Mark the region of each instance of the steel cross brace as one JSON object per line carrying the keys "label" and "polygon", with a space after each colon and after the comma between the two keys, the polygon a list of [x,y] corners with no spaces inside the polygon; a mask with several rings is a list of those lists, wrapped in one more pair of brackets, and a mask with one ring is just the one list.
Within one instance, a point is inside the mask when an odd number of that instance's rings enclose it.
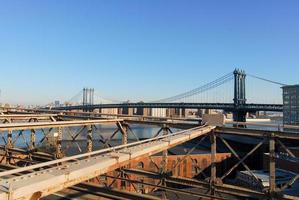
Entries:
{"label": "steel cross brace", "polygon": [[171,172],[179,166],[180,166],[183,161],[189,156],[190,156],[190,155],[204,140],[207,136],[205,136],[199,141],[198,142],[192,149],[190,149],[183,158],[176,162],[175,166],[174,166],[167,172]]}
{"label": "steel cross brace", "polygon": [[248,170],[253,176],[254,177],[258,180],[256,176],[254,175],[253,174],[251,170],[249,168],[244,162],[247,158],[255,152],[258,148],[264,144],[265,139],[260,142],[249,152],[241,159],[238,155],[225,140],[221,137],[220,136],[220,140],[222,138],[224,143],[237,158],[239,161],[229,170],[221,177],[221,181],[222,180],[225,178],[235,169],[241,164],[247,169],[245,170]]}
{"label": "steel cross brace", "polygon": [[[259,181],[257,177],[253,173],[246,163],[244,163],[245,159],[241,159],[239,155],[236,152],[229,144],[221,135],[218,135],[218,136],[225,145],[230,151],[239,161],[238,163],[240,163],[234,167],[233,166],[234,170],[237,166],[239,166],[241,163],[245,169],[258,181]],[[226,173],[222,178],[221,176],[221,180],[222,180],[228,176],[232,171],[229,171],[229,173]],[[251,155],[250,153],[248,156]]]}

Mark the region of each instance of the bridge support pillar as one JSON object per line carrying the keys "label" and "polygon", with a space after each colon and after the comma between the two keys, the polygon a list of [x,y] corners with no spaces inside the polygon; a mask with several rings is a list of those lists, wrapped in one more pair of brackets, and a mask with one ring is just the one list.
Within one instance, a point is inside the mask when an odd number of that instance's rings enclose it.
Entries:
{"label": "bridge support pillar", "polygon": [[204,112],[204,114],[212,114],[211,109],[205,109]]}
{"label": "bridge support pillar", "polygon": [[63,157],[62,148],[62,142],[61,144],[62,140],[62,129],[60,126],[57,131],[56,140],[56,155],[55,155],[57,159],[61,158]]}
{"label": "bridge support pillar", "polygon": [[[163,174],[167,173],[168,157],[168,151],[167,149],[163,151],[162,156],[162,167],[161,165],[162,169],[161,170],[163,175],[162,182],[162,186],[166,187],[167,186],[166,183],[165,175]],[[163,135],[168,135],[168,128],[166,124],[164,124],[163,127]],[[162,199],[167,199],[167,195],[165,189],[162,193]]]}
{"label": "bridge support pillar", "polygon": [[134,108],[124,107],[122,109],[122,114],[125,115],[133,115],[134,113]]}
{"label": "bridge support pillar", "polygon": [[234,72],[234,106],[235,106],[233,114],[233,120],[235,121],[242,122],[246,122],[246,116],[247,112],[241,109],[241,106],[246,104],[246,76],[245,71],[236,69]]}
{"label": "bridge support pillar", "polygon": [[89,125],[87,128],[87,152],[92,152],[93,148],[92,135],[93,130],[92,125]]}
{"label": "bridge support pillar", "polygon": [[144,113],[144,108],[142,107],[138,107],[134,109],[133,114],[134,115],[141,115],[141,117]]}
{"label": "bridge support pillar", "polygon": [[151,116],[151,109],[149,108],[143,108],[143,116]]}
{"label": "bridge support pillar", "polygon": [[11,160],[12,154],[10,150],[12,147],[13,149],[13,144],[12,131],[8,131],[7,137],[6,152],[6,162],[7,164],[11,164]]}
{"label": "bridge support pillar", "polygon": [[201,109],[197,109],[197,116],[198,118],[201,117]]}
{"label": "bridge support pillar", "polygon": [[211,147],[211,170],[210,183],[210,187],[211,195],[215,196],[215,186],[214,188],[217,179],[216,162],[217,145],[216,140],[216,135],[214,131],[214,129],[211,133],[210,137]]}
{"label": "bridge support pillar", "polygon": [[246,122],[246,118],[247,112],[245,111],[234,111],[233,114],[233,121],[238,122]]}
{"label": "bridge support pillar", "polygon": [[185,117],[185,110],[186,109],[182,108],[180,109],[179,110],[179,117],[181,118]]}
{"label": "bridge support pillar", "polygon": [[36,144],[35,146],[36,140],[36,134],[35,130],[32,129],[31,131],[30,138],[30,148],[29,146],[30,150],[29,155],[31,157],[34,150],[35,150]]}
{"label": "bridge support pillar", "polygon": [[[117,125],[122,135],[122,145],[126,145],[128,142],[128,127],[129,125],[125,123],[122,123],[118,122]],[[124,167],[125,169],[126,167],[130,169],[131,168],[131,164],[129,163],[128,165],[121,168],[120,173],[120,177],[124,179],[126,178],[126,175],[124,171]],[[126,190],[126,181],[122,180],[121,183],[121,188],[122,190]]]}
{"label": "bridge support pillar", "polygon": [[128,114],[128,108],[124,107],[122,108],[121,109],[121,114],[126,115]]}
{"label": "bridge support pillar", "polygon": [[[92,105],[94,104],[94,89],[92,88],[83,88],[83,106]],[[89,108],[85,108],[84,107],[83,112],[87,112],[90,111],[90,112],[94,109]]]}
{"label": "bridge support pillar", "polygon": [[122,135],[122,143],[123,145],[127,144],[128,138],[128,132],[127,134],[128,130],[128,124],[124,123],[117,122],[117,125]]}
{"label": "bridge support pillar", "polygon": [[275,139],[272,134],[270,138],[269,139],[269,174],[269,192],[271,196],[271,199],[276,199],[272,197],[276,196],[275,195],[276,189],[276,173],[275,156]]}
{"label": "bridge support pillar", "polygon": [[118,114],[123,114],[123,109],[122,108],[118,108],[117,113]]}

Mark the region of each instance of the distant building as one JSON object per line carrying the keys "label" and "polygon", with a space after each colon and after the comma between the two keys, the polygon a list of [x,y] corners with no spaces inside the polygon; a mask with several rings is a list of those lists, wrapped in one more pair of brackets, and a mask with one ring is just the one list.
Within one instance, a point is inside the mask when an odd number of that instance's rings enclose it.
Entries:
{"label": "distant building", "polygon": [[101,108],[101,113],[104,114],[114,114],[112,115],[118,114],[118,108],[103,108],[102,110]]}
{"label": "distant building", "polygon": [[58,100],[57,99],[54,103],[55,108],[56,107],[59,107],[60,105],[60,101]]}
{"label": "distant building", "polygon": [[151,115],[154,117],[166,117],[166,109],[164,108],[152,108],[151,111]]}
{"label": "distant building", "polygon": [[299,125],[299,85],[289,85],[291,86],[286,86],[282,87],[283,91],[283,118],[284,124],[291,125]]}

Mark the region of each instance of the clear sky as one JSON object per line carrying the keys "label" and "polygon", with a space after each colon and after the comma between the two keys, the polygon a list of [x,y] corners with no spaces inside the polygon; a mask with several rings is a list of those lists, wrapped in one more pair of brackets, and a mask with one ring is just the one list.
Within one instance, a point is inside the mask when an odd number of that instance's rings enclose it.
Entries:
{"label": "clear sky", "polygon": [[294,84],[299,82],[299,1],[249,0],[237,1],[205,0],[186,0],[93,0],[45,0],[27,1],[0,0],[0,67],[1,71],[0,86],[2,92],[0,102],[43,104],[58,99],[62,101],[70,99],[84,87],[93,87],[107,97],[115,99],[142,99],[147,100],[170,96],[199,86],[231,71],[236,67],[244,68],[249,73],[286,83]]}

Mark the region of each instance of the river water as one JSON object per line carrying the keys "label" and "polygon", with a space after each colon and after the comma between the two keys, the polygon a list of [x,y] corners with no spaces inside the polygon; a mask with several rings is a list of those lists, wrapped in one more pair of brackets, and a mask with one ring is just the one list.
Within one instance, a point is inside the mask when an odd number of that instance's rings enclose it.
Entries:
{"label": "river water", "polygon": [[[131,129],[132,130],[128,130],[128,142],[137,141],[136,135],[140,139],[150,138],[156,135],[160,128],[161,127],[149,125],[133,125],[130,125]],[[79,145],[82,146],[86,145],[87,131],[86,129],[80,132],[81,128],[79,127],[74,127],[70,128],[63,128],[62,133],[63,131],[63,144],[70,145],[75,142],[80,143],[84,143],[84,145]],[[97,125],[93,130],[92,137],[94,142],[101,144],[100,140],[104,141],[110,138],[113,133],[117,130],[117,125]],[[30,130],[26,130],[21,133],[21,135],[19,131],[14,131],[12,135],[13,135],[14,147],[23,148],[30,145],[30,134],[31,134]],[[48,141],[42,138],[48,133],[49,129],[42,130],[36,130],[36,146],[42,146]],[[119,131],[111,140],[110,144],[116,145],[120,143],[122,136]],[[5,145],[7,138],[7,132],[2,133],[2,140],[0,137],[0,145]],[[54,129],[48,134],[49,138],[53,138],[53,134],[58,131]],[[174,132],[178,131],[180,129],[170,129]],[[162,133],[160,131],[160,136]],[[75,138],[75,141],[72,139]]]}

